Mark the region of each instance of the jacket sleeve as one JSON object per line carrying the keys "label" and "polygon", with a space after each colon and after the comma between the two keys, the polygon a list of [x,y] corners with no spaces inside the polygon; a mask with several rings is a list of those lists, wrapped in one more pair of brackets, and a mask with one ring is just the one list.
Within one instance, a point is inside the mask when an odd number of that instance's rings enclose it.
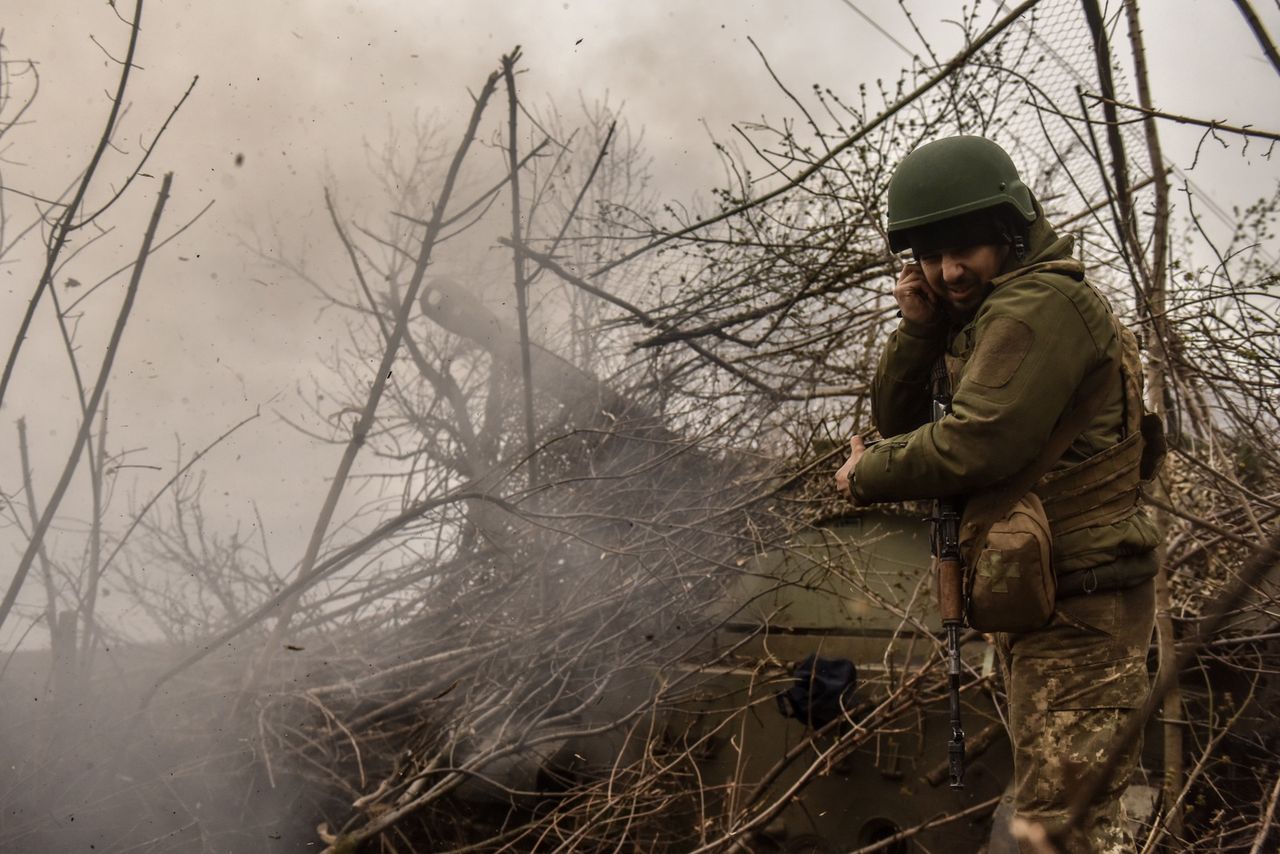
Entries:
{"label": "jacket sleeve", "polygon": [[937,423],[929,422],[873,446],[861,459],[855,471],[855,498],[861,503],[906,500],[965,494],[1000,482],[1032,461],[1070,403],[1085,374],[1104,357],[1108,340],[1098,340],[1074,303],[1054,285],[1036,276],[1000,287],[985,300],[975,321],[972,352],[952,397],[952,414]]}
{"label": "jacket sleeve", "polygon": [[914,429],[930,419],[930,381],[933,364],[943,354],[945,347],[945,325],[924,325],[903,319],[898,329],[891,334],[878,364],[871,391],[872,417],[877,429],[883,437],[896,436]]}

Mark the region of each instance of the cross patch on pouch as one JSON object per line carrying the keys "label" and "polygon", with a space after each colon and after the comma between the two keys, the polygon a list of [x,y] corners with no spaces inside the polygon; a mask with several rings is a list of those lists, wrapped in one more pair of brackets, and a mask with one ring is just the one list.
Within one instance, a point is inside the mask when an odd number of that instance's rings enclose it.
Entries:
{"label": "cross patch on pouch", "polygon": [[977,570],[979,576],[989,579],[988,588],[991,592],[1000,593],[1009,593],[1008,579],[1021,577],[1020,568],[1016,562],[1006,562],[1004,553],[994,550],[985,550],[982,555]]}

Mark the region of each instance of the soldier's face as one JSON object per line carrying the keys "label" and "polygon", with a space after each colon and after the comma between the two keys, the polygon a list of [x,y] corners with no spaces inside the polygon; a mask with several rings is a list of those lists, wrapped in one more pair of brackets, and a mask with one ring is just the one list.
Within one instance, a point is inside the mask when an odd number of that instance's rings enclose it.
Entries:
{"label": "soldier's face", "polygon": [[978,244],[969,246],[952,248],[920,256],[918,260],[930,290],[958,313],[971,314],[985,297],[987,285],[1001,271],[1009,250],[1008,245]]}

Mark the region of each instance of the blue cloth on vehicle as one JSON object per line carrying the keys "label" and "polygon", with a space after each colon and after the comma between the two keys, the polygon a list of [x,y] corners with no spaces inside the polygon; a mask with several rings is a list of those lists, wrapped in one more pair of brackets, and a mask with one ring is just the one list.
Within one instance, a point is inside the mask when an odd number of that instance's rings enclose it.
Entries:
{"label": "blue cloth on vehicle", "polygon": [[821,728],[852,708],[852,695],[856,688],[857,678],[856,665],[845,659],[824,659],[812,653],[794,668],[794,683],[786,690],[775,695],[779,711],[783,716],[796,719],[815,729]]}

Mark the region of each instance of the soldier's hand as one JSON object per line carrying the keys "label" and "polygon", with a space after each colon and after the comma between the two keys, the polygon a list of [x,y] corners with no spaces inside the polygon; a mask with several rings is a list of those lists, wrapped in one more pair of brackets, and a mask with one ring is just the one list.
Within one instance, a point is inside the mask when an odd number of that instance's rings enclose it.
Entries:
{"label": "soldier's hand", "polygon": [[838,492],[850,501],[855,501],[851,491],[852,473],[857,463],[865,452],[866,447],[860,435],[855,435],[850,439],[851,454],[849,458],[836,473],[835,479]]}
{"label": "soldier's hand", "polygon": [[893,294],[904,318],[913,322],[923,324],[933,323],[938,317],[938,305],[937,296],[930,287],[919,264],[915,263],[908,263],[900,270]]}

